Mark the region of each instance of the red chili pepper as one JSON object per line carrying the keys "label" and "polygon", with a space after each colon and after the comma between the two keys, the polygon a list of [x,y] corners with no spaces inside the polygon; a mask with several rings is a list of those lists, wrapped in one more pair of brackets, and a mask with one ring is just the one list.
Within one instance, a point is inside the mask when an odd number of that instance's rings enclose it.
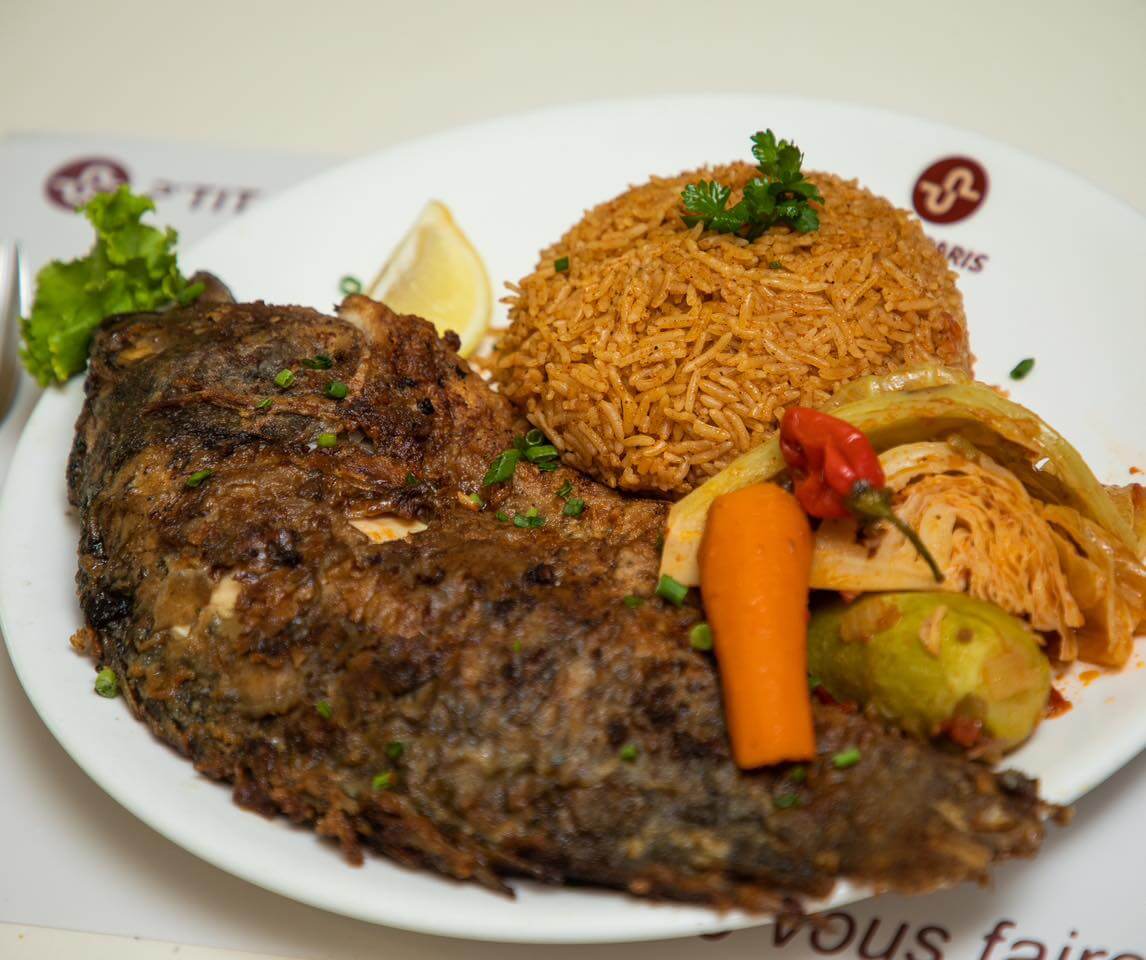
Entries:
{"label": "red chili pepper", "polygon": [[936,581],[941,583],[943,575],[931,554],[913,529],[892,512],[890,495],[885,486],[886,480],[876,452],[865,434],[845,421],[814,409],[796,407],[788,409],[781,421],[780,434],[781,451],[792,475],[796,499],[810,516],[827,519],[855,516],[865,520],[886,520],[892,523],[912,544],[929,566]]}

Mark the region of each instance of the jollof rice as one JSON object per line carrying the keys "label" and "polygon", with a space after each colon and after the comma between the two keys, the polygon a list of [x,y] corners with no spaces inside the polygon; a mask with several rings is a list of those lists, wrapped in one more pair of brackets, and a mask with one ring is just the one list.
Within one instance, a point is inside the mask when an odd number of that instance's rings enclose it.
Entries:
{"label": "jollof rice", "polygon": [[[934,361],[969,369],[970,357],[961,298],[946,262],[912,217],[856,184],[827,174],[809,174],[825,196],[820,230],[803,235],[778,227],[753,242],[686,227],[681,219],[680,188],[704,175],[740,187],[756,173],[750,164],[736,164],[666,179],[654,178],[589,211],[561,240],[543,251],[537,269],[513,288],[509,298],[511,326],[500,338],[494,376],[501,389],[559,447],[566,462],[624,490],[684,494],[772,432],[786,405],[819,405],[844,383],[863,376]],[[568,270],[555,269],[560,258],[568,258]]]}

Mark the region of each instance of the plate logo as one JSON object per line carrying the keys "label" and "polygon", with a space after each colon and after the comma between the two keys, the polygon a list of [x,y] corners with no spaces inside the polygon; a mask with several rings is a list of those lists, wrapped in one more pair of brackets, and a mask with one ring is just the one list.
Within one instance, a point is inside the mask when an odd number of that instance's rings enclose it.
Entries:
{"label": "plate logo", "polygon": [[44,189],[47,197],[55,205],[69,211],[74,211],[100,193],[113,192],[121,185],[130,183],[130,175],[124,166],[116,160],[103,157],[88,157],[74,160],[55,170],[46,180]]}
{"label": "plate logo", "polygon": [[963,220],[972,215],[986,199],[988,188],[988,178],[985,168],[976,160],[963,156],[951,156],[935,161],[918,177],[913,190],[913,205],[920,217],[932,223],[949,224]]}

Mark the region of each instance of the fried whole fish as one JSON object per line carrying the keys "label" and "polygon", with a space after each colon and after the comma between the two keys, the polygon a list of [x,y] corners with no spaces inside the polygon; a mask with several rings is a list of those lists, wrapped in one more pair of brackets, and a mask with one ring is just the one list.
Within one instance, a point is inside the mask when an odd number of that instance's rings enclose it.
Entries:
{"label": "fried whole fish", "polygon": [[[542,471],[523,458],[510,482],[483,488],[487,467],[524,429],[512,411],[426,322],[351,296],[337,317],[261,304],[213,304],[110,321],[96,335],[69,471],[69,493],[82,518],[77,587],[99,665],[112,667],[135,714],[207,776],[232,783],[236,802],[267,814],[279,813],[337,840],[351,861],[370,848],[404,863],[506,891],[508,877],[602,885],[648,896],[769,912],[789,896],[823,896],[841,876],[882,889],[914,892],[983,877],[992,862],[1037,852],[1047,811],[1030,780],[940,752],[836,706],[816,705],[817,761],[741,773],[730,760],[714,659],[690,648],[689,630],[703,615],[695,605],[676,608],[652,596],[665,504],[623,497],[571,470]],[[831,757],[854,747],[860,762],[839,770]],[[585,501],[580,516],[565,516],[567,497]]]}

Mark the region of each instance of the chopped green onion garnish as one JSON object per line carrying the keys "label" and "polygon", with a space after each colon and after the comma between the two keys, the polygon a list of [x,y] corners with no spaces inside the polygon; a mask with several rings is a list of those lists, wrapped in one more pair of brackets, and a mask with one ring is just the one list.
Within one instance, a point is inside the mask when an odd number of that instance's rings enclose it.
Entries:
{"label": "chopped green onion garnish", "polygon": [[690,644],[693,649],[699,651],[709,651],[713,649],[713,634],[710,626],[706,623],[702,622],[695,625],[690,631]]}
{"label": "chopped green onion garnish", "polygon": [[186,478],[185,485],[188,488],[195,488],[199,486],[213,475],[213,469],[206,469],[197,471]]}
{"label": "chopped green onion garnish", "polygon": [[497,511],[495,518],[500,522],[504,523],[509,521],[510,519],[509,515],[503,511]]}
{"label": "chopped green onion garnish", "polygon": [[324,432],[318,435],[316,439],[316,443],[319,448],[329,449],[337,446],[338,440],[336,433]]}
{"label": "chopped green onion garnish", "polygon": [[271,407],[273,403],[273,397],[266,397],[258,403],[255,407],[256,410],[265,410]]}
{"label": "chopped green onion garnish", "polygon": [[419,478],[411,472],[408,472],[404,480],[404,485],[407,487],[417,487],[420,483]]}
{"label": "chopped green onion garnish", "polygon": [[388,771],[376,775],[372,780],[372,789],[375,791],[383,791],[389,789],[392,784],[392,773]]}
{"label": "chopped green onion garnish", "polygon": [[530,447],[542,445],[546,443],[546,439],[543,433],[538,429],[534,428],[526,433],[524,439],[526,446]]}
{"label": "chopped green onion garnish", "polygon": [[570,481],[566,480],[556,493],[557,497],[564,499],[570,496],[574,489],[572,484]]}
{"label": "chopped green onion garnish", "polygon": [[345,295],[361,294],[363,288],[360,280],[352,275],[345,275],[340,279],[339,286],[340,291]]}
{"label": "chopped green onion garnish", "polygon": [[782,269],[782,264],[778,261],[771,261],[769,264],[769,269],[774,270],[778,270]]}
{"label": "chopped green onion garnish", "polygon": [[313,357],[300,361],[300,365],[308,369],[319,370],[323,370],[330,369],[333,365],[333,361],[330,356],[323,354],[318,354]]}
{"label": "chopped green onion garnish", "polygon": [[645,598],[635,595],[628,595],[621,600],[628,609],[635,609],[641,606],[646,602]]}
{"label": "chopped green onion garnish", "polygon": [[513,653],[518,654],[522,651],[522,644],[520,639],[515,639],[511,647]]}
{"label": "chopped green onion garnish", "polygon": [[489,486],[507,481],[512,478],[521,455],[519,450],[511,449],[503,452],[495,458],[483,480],[483,486]]}
{"label": "chopped green onion garnish", "polygon": [[682,605],[687,596],[688,588],[670,576],[666,574],[660,577],[655,591],[656,595],[678,607]]}
{"label": "chopped green onion garnish", "polygon": [[98,672],[94,685],[95,692],[100,696],[106,698],[115,698],[119,693],[117,677],[113,669],[105,667]]}
{"label": "chopped green onion garnish", "polygon": [[568,255],[555,260],[554,265],[555,271],[559,273],[568,272],[570,263]]}
{"label": "chopped green onion garnish", "polygon": [[485,506],[485,501],[476,493],[470,493],[467,498],[470,502],[476,505],[479,510]]}
{"label": "chopped green onion garnish", "polygon": [[840,769],[845,769],[854,766],[860,761],[861,753],[858,748],[853,747],[835,754],[832,758],[832,763],[835,768]]}
{"label": "chopped green onion garnish", "polygon": [[546,522],[544,516],[541,515],[538,509],[534,507],[525,512],[524,514],[520,513],[514,516],[513,521],[514,525],[521,528],[538,528],[543,526]]}
{"label": "chopped green onion garnish", "polygon": [[822,685],[822,680],[816,674],[809,674],[808,679],[809,689],[813,690]]}
{"label": "chopped green onion garnish", "polygon": [[801,801],[797,794],[784,794],[774,798],[775,806],[780,809],[788,809],[799,805]]}
{"label": "chopped green onion garnish", "polygon": [[638,749],[636,745],[628,744],[621,748],[618,754],[620,760],[624,762],[631,763],[637,759],[638,753]]}
{"label": "chopped green onion garnish", "polygon": [[578,517],[584,512],[585,506],[585,501],[580,498],[569,498],[566,502],[562,512],[564,516],[571,517]]}
{"label": "chopped green onion garnish", "polygon": [[346,384],[340,381],[332,381],[327,386],[325,391],[327,396],[333,399],[340,400],[345,398],[348,394],[348,388]]}
{"label": "chopped green onion garnish", "polygon": [[295,381],[296,377],[292,370],[288,369],[282,369],[274,378],[275,384],[281,388],[285,389],[291,386]]}
{"label": "chopped green onion garnish", "polygon": [[556,447],[550,444],[527,447],[525,451],[525,456],[531,463],[539,461],[552,459],[558,457],[558,451]]}
{"label": "chopped green onion garnish", "polygon": [[405,750],[405,746],[403,742],[399,741],[393,741],[388,743],[385,749],[386,754],[390,759],[395,761],[401,758]]}
{"label": "chopped green onion garnish", "polygon": [[315,705],[316,712],[323,718],[329,720],[333,714],[333,709],[329,702],[325,700],[320,700]]}
{"label": "chopped green onion garnish", "polygon": [[797,765],[789,771],[789,779],[793,782],[798,784],[806,781],[807,775],[807,770],[805,766],[801,765]]}
{"label": "chopped green onion garnish", "polygon": [[535,464],[538,470],[545,472],[553,472],[559,469],[560,463],[556,460],[543,460]]}
{"label": "chopped green onion garnish", "polygon": [[1035,365],[1035,358],[1025,358],[1018,363],[1010,372],[1010,378],[1014,380],[1021,380],[1029,374]]}

